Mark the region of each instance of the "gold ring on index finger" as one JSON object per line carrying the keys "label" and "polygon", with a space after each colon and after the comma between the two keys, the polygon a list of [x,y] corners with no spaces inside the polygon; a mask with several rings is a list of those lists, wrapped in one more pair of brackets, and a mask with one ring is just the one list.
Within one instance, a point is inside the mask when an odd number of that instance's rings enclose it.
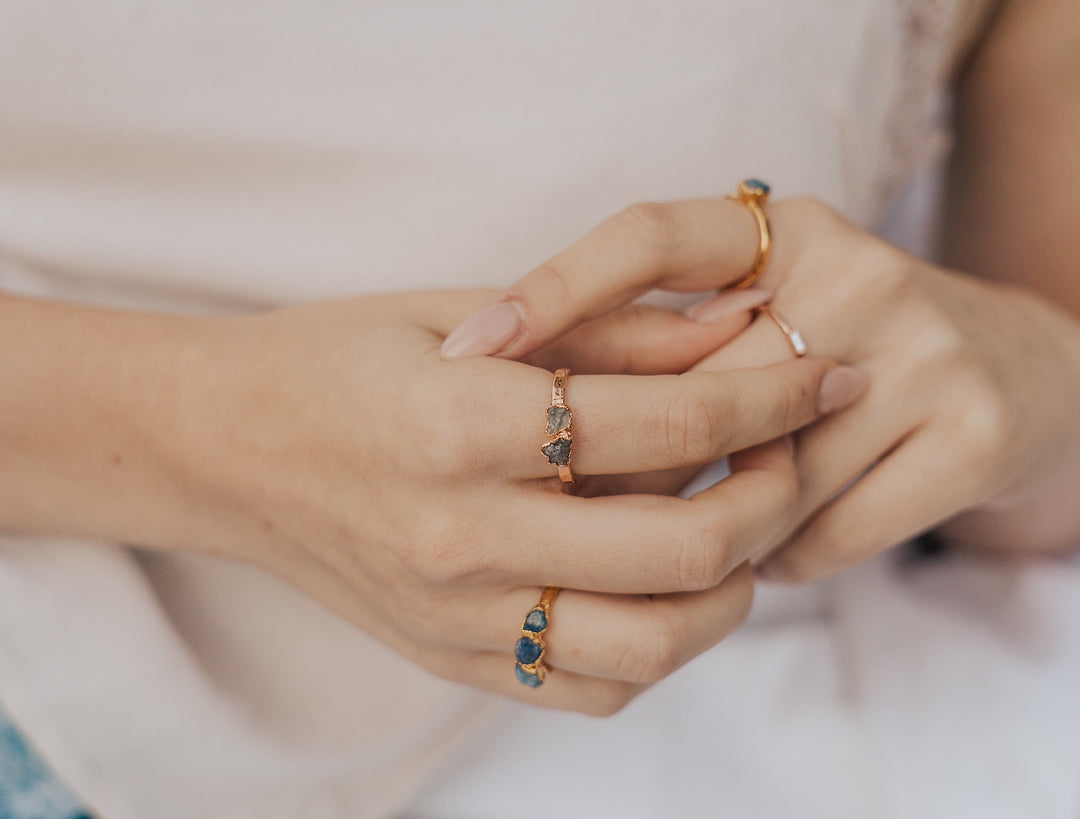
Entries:
{"label": "gold ring on index finger", "polygon": [[730,285],[726,289],[745,289],[756,283],[763,273],[771,254],[772,245],[771,228],[768,218],[763,209],[771,192],[771,187],[760,179],[748,178],[739,183],[735,194],[729,194],[726,198],[734,200],[744,206],[755,220],[759,233],[759,244],[755,259],[748,273]]}

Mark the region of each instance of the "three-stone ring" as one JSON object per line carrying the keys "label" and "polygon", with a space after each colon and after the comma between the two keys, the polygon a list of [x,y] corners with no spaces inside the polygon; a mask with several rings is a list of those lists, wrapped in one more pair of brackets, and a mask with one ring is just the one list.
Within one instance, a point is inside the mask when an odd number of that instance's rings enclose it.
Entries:
{"label": "three-stone ring", "polygon": [[515,673],[519,682],[531,688],[537,688],[544,684],[548,668],[542,660],[546,647],[543,635],[550,624],[551,607],[559,591],[555,586],[545,588],[539,601],[525,616],[522,626],[522,635],[515,644]]}

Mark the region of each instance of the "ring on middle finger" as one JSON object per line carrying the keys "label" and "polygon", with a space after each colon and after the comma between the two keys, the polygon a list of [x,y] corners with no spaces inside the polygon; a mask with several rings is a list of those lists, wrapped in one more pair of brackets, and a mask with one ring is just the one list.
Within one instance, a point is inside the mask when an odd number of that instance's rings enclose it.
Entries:
{"label": "ring on middle finger", "polygon": [[551,403],[546,412],[546,430],[549,437],[548,442],[541,446],[541,451],[547,458],[549,463],[557,467],[560,479],[565,483],[573,482],[574,478],[570,468],[570,460],[572,448],[572,412],[565,402],[566,383],[569,376],[569,369],[561,368],[554,372]]}

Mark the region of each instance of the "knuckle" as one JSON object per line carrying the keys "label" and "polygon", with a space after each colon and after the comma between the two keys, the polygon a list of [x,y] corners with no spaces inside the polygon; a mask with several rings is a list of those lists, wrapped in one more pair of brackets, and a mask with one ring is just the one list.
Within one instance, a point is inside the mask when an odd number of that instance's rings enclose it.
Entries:
{"label": "knuckle", "polygon": [[680,664],[682,636],[671,617],[659,617],[650,627],[636,632],[621,654],[616,666],[616,675],[623,679],[639,683],[652,683],[669,676]]}
{"label": "knuckle", "polygon": [[[562,304],[573,302],[576,289],[574,285],[574,276],[559,263],[552,258],[542,263],[535,271],[532,278],[537,283],[539,288],[545,291],[554,302]],[[512,289],[511,294],[516,296],[526,313],[526,325],[532,317],[533,306],[527,294],[517,289]]]}
{"label": "knuckle", "polygon": [[998,387],[986,376],[970,378],[964,388],[965,401],[963,410],[959,414],[958,432],[968,454],[968,460],[976,474],[990,475],[997,473],[993,468],[1009,442],[1019,436],[1018,423]]}
{"label": "knuckle", "polygon": [[652,201],[640,201],[629,206],[616,215],[617,222],[626,227],[632,235],[641,240],[644,245],[662,256],[666,256],[677,244],[679,233],[679,224],[674,210],[669,204]]}
{"label": "knuckle", "polygon": [[659,418],[648,426],[658,434],[657,449],[674,464],[692,464],[709,460],[713,454],[720,425],[713,406],[703,396],[694,394],[687,390],[681,390],[658,406],[655,413]]}
{"label": "knuckle", "polygon": [[[462,428],[450,428],[443,414],[430,412],[432,393],[437,391],[445,405],[460,408],[465,417],[477,417],[477,413],[485,412],[482,396],[464,386],[473,383],[471,378],[455,378],[447,383],[435,383],[425,378],[412,379],[403,388],[403,397],[395,404],[403,409],[399,425],[409,433],[400,437],[404,450],[399,462],[415,465],[418,474],[426,476],[451,477],[484,469],[490,454],[479,442],[477,431],[467,425]],[[464,368],[472,366],[472,362],[462,362]]]}
{"label": "knuckle", "polygon": [[818,226],[825,221],[838,221],[839,217],[834,210],[819,199],[811,195],[801,194],[782,199],[773,206],[779,211],[786,211],[798,216],[803,223],[808,223],[813,226]]}
{"label": "knuckle", "polygon": [[908,256],[896,247],[874,237],[860,235],[852,241],[847,253],[847,267],[856,283],[857,298],[864,303],[869,299],[874,303],[892,303],[909,295],[913,288],[913,269]]}
{"label": "knuckle", "polygon": [[432,585],[441,585],[459,583],[471,577],[489,572],[490,568],[484,563],[482,550],[475,546],[479,541],[472,530],[474,525],[466,514],[427,509],[424,513],[416,515],[404,538],[404,545],[400,551],[400,560],[407,572],[422,583]]}
{"label": "knuckle", "polygon": [[913,331],[910,336],[909,360],[915,368],[921,371],[932,368],[934,372],[968,376],[975,362],[973,352],[963,331],[936,305],[926,303],[909,312],[907,318]]}
{"label": "knuckle", "polygon": [[771,206],[777,220],[783,222],[788,229],[798,233],[798,238],[809,248],[814,247],[820,238],[835,237],[837,231],[848,227],[846,221],[832,208],[815,197],[804,195],[798,195],[780,200]]}
{"label": "knuckle", "polygon": [[722,581],[727,572],[727,551],[724,535],[717,526],[694,529],[678,538],[675,545],[675,562],[676,581],[680,590],[691,591],[699,591],[713,588]]}

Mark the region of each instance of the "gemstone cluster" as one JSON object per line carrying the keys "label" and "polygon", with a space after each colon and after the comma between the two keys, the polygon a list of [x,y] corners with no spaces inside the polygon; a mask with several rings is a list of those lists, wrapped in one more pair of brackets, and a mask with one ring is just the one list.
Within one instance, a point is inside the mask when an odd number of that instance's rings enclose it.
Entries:
{"label": "gemstone cluster", "polygon": [[519,682],[532,688],[539,688],[544,682],[545,671],[542,660],[546,647],[542,635],[548,626],[548,615],[541,606],[536,606],[527,613],[522,624],[522,635],[514,646],[515,666],[515,673]]}
{"label": "gemstone cluster", "polygon": [[547,415],[546,432],[551,437],[549,442],[541,447],[541,451],[547,458],[550,464],[558,466],[568,466],[572,447],[572,438],[571,431],[572,413],[568,407],[554,404],[547,408]]}

